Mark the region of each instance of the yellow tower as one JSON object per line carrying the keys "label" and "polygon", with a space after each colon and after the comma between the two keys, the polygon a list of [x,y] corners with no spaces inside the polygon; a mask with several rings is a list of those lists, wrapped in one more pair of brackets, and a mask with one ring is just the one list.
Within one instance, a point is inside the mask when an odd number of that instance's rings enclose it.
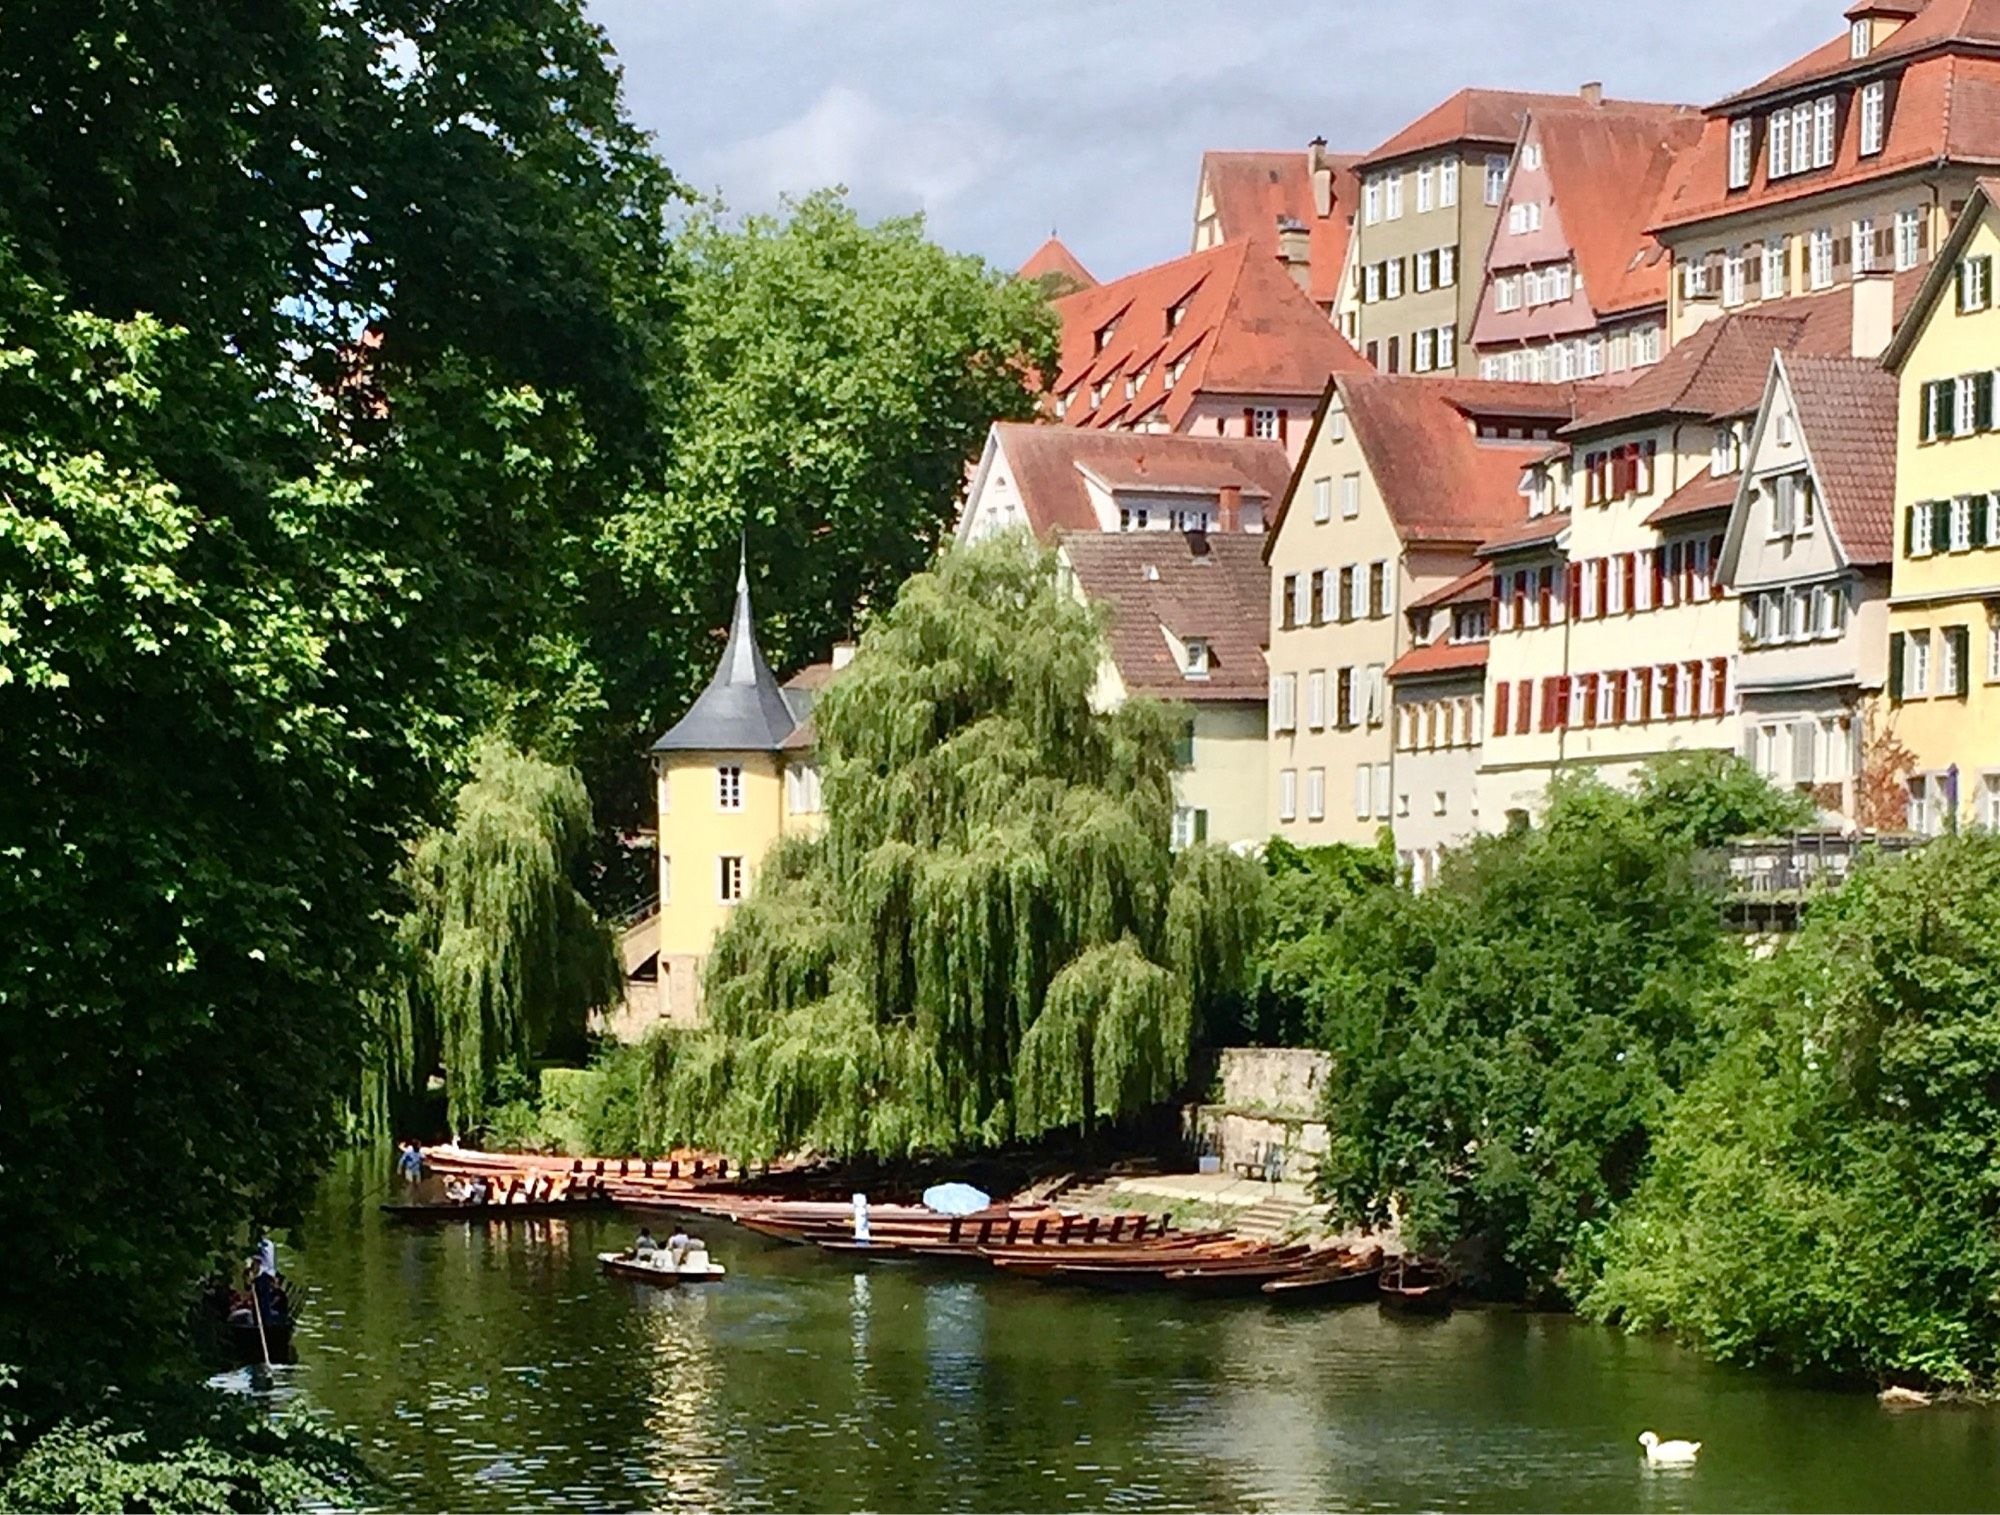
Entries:
{"label": "yellow tower", "polygon": [[755,636],[746,572],[740,568],[734,613],[722,659],[707,687],[677,724],[653,745],[658,821],[658,1013],[668,1022],[691,1024],[699,1015],[701,970],[714,939],[751,887],[756,867],[786,826],[786,747],[801,719],[768,665]]}

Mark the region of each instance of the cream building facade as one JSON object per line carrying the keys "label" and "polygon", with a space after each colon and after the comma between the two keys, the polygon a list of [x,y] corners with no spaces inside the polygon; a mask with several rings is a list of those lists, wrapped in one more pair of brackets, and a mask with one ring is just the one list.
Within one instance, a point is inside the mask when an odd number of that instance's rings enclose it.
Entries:
{"label": "cream building facade", "polygon": [[1557,386],[1489,385],[1478,381],[1374,375],[1336,377],[1321,404],[1302,460],[1266,548],[1270,571],[1270,832],[1301,846],[1338,842],[1366,845],[1396,819],[1395,748],[1387,671],[1412,645],[1402,608],[1459,580],[1473,565],[1473,548],[1518,513],[1521,469],[1546,450],[1548,436],[1573,413],[1574,392]]}
{"label": "cream building facade", "polygon": [[1996,309],[1993,278],[2000,267],[2000,178],[1981,182],[1885,357],[1898,382],[1897,521],[1889,618],[1889,704],[1893,733],[1915,762],[1908,780],[1910,829],[1929,834],[1976,824],[2000,829],[2000,397],[2000,309]]}

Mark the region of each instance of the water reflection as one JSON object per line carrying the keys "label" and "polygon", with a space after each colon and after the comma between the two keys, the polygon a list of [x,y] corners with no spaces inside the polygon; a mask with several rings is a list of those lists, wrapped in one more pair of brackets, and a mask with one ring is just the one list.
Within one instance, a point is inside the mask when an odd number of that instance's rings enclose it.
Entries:
{"label": "water reflection", "polygon": [[[667,1289],[602,1277],[594,1253],[626,1244],[633,1223],[616,1215],[437,1229],[391,1225],[373,1211],[373,1174],[357,1162],[330,1183],[292,1267],[315,1300],[300,1329],[300,1366],[278,1370],[259,1393],[309,1403],[351,1430],[392,1486],[391,1502],[410,1508],[991,1509],[995,1508],[1946,1509],[1988,1506],[2000,1462],[1992,1415],[1982,1409],[1888,1416],[1866,1396],[1830,1394],[1707,1366],[1658,1342],[1627,1339],[1562,1318],[1476,1310],[1418,1329],[1364,1307],[1334,1311],[1062,1291],[923,1265],[845,1262],[717,1227],[707,1239],[731,1272],[719,1284]],[[1646,1427],[1707,1442],[1698,1468],[1675,1475],[1646,1472],[1635,1437]]]}

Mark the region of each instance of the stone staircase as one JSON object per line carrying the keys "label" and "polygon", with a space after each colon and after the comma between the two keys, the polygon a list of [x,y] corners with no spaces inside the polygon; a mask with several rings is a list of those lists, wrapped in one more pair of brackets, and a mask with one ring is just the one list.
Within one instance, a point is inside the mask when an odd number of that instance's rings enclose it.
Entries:
{"label": "stone staircase", "polygon": [[1310,1203],[1302,1204],[1285,1196],[1262,1200],[1240,1211],[1232,1223],[1232,1228],[1242,1237],[1257,1240],[1275,1240],[1283,1236],[1297,1220],[1314,1212],[1316,1207]]}

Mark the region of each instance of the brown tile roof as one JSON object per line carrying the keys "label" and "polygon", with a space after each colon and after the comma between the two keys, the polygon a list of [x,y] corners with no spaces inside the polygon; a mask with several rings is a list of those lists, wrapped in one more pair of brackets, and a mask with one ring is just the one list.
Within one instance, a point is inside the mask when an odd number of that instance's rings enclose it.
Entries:
{"label": "brown tile roof", "polygon": [[1522,472],[1546,453],[1547,440],[1481,441],[1474,436],[1472,417],[1489,404],[1513,407],[1505,413],[1520,416],[1525,403],[1540,404],[1533,418],[1554,425],[1575,412],[1574,386],[1499,384],[1463,379],[1436,379],[1372,375],[1341,375],[1336,382],[1352,430],[1400,536],[1405,540],[1480,542],[1518,517],[1524,505],[1519,490]]}
{"label": "brown tile roof", "polygon": [[1411,601],[1406,608],[1411,612],[1480,601],[1491,597],[1491,571],[1482,566],[1471,570],[1437,590]]}
{"label": "brown tile roof", "polygon": [[1780,357],[1828,516],[1848,558],[1858,564],[1886,564],[1893,556],[1896,478],[1898,379],[1878,364],[1851,359],[1796,355]]}
{"label": "brown tile roof", "polygon": [[1052,235],[1017,269],[1017,278],[1029,281],[1045,279],[1053,281],[1059,293],[1095,287],[1098,282],[1059,238]]}
{"label": "brown tile roof", "polygon": [[1454,644],[1446,641],[1415,648],[1398,658],[1385,672],[1388,679],[1404,679],[1484,669],[1488,660],[1488,644],[1484,642]]}
{"label": "brown tile roof", "polygon": [[1045,543],[1063,531],[1096,531],[1099,526],[1082,470],[1089,468],[1118,488],[1164,478],[1169,489],[1190,489],[1206,477],[1218,488],[1231,483],[1244,488],[1247,499],[1280,500],[1289,484],[1291,469],[1284,448],[1269,441],[1116,431],[1100,431],[1031,423],[999,423],[992,428],[998,451],[1010,468],[1031,529]]}
{"label": "brown tile roof", "polygon": [[1595,104],[1580,94],[1558,94],[1474,88],[1462,89],[1355,161],[1357,173],[1395,159],[1459,142],[1511,147],[1519,136],[1524,118],[1530,112],[1588,111],[1597,109],[1674,111],[1681,107],[1608,99]]}
{"label": "brown tile roof", "polygon": [[1714,476],[1710,467],[1705,467],[1675,491],[1645,519],[1643,524],[1654,527],[1669,525],[1715,511],[1729,509],[1735,503],[1741,479],[1740,473]]}
{"label": "brown tile roof", "polygon": [[1211,194],[1223,241],[1248,241],[1272,257],[1277,257],[1277,224],[1280,218],[1295,220],[1308,229],[1310,296],[1317,304],[1330,305],[1337,298],[1358,194],[1353,155],[1326,155],[1333,176],[1330,214],[1318,216],[1311,178],[1311,154],[1305,151],[1208,151],[1202,157],[1201,174]]}
{"label": "brown tile roof", "polygon": [[1702,134],[1703,118],[1690,107],[1675,112],[1604,110],[1537,113],[1534,124],[1562,226],[1573,251],[1587,300],[1599,317],[1665,303],[1672,261],[1647,229],[1677,156],[1692,147]]}
{"label": "brown tile roof", "polygon": [[[1843,286],[1822,293],[1769,302],[1712,319],[1667,352],[1662,360],[1621,389],[1606,392],[1562,432],[1571,440],[1655,416],[1690,415],[1711,419],[1752,414],[1761,403],[1773,351],[1850,357],[1853,343],[1853,287]],[[1914,300],[1928,270],[1920,267],[1895,276],[1893,304],[1898,320]]]}
{"label": "brown tile roof", "polygon": [[1551,544],[1569,527],[1571,518],[1569,512],[1557,512],[1537,517],[1513,521],[1503,525],[1483,539],[1476,552],[1482,558]]}
{"label": "brown tile roof", "polygon": [[[1200,393],[1257,398],[1296,398],[1320,395],[1331,373],[1368,370],[1367,364],[1276,260],[1249,242],[1231,241],[1056,301],[1055,308],[1062,324],[1058,376],[1051,392],[1072,397],[1062,421],[1069,426],[1107,427],[1157,408],[1170,428],[1177,429]],[[1092,407],[1092,388],[1109,380],[1104,405]],[[1184,357],[1187,364],[1179,380],[1168,388],[1169,369]],[[1142,379],[1130,400],[1124,392],[1127,378]],[[1168,327],[1169,311],[1184,306],[1179,323]]]}
{"label": "brown tile roof", "polygon": [[[1090,532],[1064,535],[1060,544],[1086,597],[1109,608],[1108,642],[1111,656],[1128,691],[1196,702],[1262,700],[1269,684],[1265,649],[1269,611],[1269,575],[1259,538],[1162,531],[1111,533]],[[1183,641],[1198,637],[1209,644],[1210,672],[1206,679],[1186,679],[1161,628]]]}
{"label": "brown tile roof", "polygon": [[[1936,167],[1941,161],[1975,166],[2000,163],[2000,58],[1937,52],[1911,61],[1902,70],[1881,153],[1860,157],[1858,129],[1840,131],[1830,168],[1768,180],[1769,151],[1755,152],[1750,185],[1738,190],[1727,189],[1729,114],[1710,116],[1698,142],[1678,157],[1660,198],[1653,229],[1665,231],[1724,216],[1791,203],[1833,190]],[[1846,40],[1832,45],[1843,73],[1848,65],[1881,73],[1880,62],[1902,37],[1901,31],[1867,60],[1848,60]],[[1928,21],[1938,9],[1985,3],[2000,22],[2000,0],[1934,0],[1932,10],[1903,28],[1904,33]],[[1737,98],[1747,105],[1755,93]]]}

